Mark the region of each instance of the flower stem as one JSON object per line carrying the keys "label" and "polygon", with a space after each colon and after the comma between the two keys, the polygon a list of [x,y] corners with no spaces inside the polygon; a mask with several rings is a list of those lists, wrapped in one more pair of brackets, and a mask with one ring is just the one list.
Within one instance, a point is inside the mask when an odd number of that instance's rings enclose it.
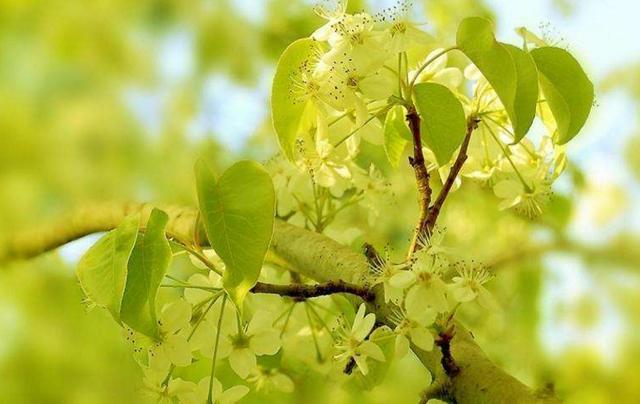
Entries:
{"label": "flower stem", "polygon": [[218,352],[219,342],[221,331],[221,327],[224,314],[224,311],[227,299],[226,294],[223,298],[222,302],[218,321],[217,326],[212,363],[210,382],[209,380],[208,404],[213,404],[213,382],[215,374],[215,369],[217,358]]}

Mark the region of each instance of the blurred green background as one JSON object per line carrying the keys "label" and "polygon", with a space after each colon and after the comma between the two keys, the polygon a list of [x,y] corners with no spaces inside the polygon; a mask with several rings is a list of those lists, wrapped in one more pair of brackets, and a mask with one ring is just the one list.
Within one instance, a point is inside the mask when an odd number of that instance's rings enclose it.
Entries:
{"label": "blurred green background", "polygon": [[[129,200],[195,205],[192,166],[197,157],[205,156],[221,169],[242,156],[264,161],[277,151],[268,115],[268,92],[276,58],[290,41],[308,35],[322,22],[311,10],[312,1],[272,0],[127,1],[123,0],[0,0],[0,239],[88,201]],[[598,102],[584,131],[570,146],[571,167],[555,187],[555,195],[546,213],[534,222],[497,210],[493,194],[470,184],[454,194],[447,208],[448,243],[492,266],[498,276],[490,285],[504,309],[489,316],[469,308],[461,314],[489,355],[508,371],[532,386],[552,388],[569,403],[640,403],[640,211],[635,208],[640,200],[640,49],[636,20],[640,7],[635,0],[539,0],[533,1],[415,0],[416,18],[445,43],[451,43],[458,21],[468,15],[493,16],[501,39],[520,44],[512,29],[524,25],[577,55],[596,84]],[[0,403],[138,403],[140,375],[119,330],[104,311],[85,312],[73,265],[94,238],[90,237],[31,261],[0,266]],[[247,401],[300,402],[412,402],[428,380],[418,364],[408,358],[393,365],[385,383],[369,392],[337,387],[314,377],[303,380],[292,395],[249,396]],[[367,240],[383,246],[387,241],[399,248],[406,241],[415,217],[412,173],[405,166],[391,175],[402,215],[386,215],[367,232]],[[328,232],[338,234],[349,228],[366,226],[366,212],[346,212]],[[350,1],[350,10],[379,10],[390,1]]]}

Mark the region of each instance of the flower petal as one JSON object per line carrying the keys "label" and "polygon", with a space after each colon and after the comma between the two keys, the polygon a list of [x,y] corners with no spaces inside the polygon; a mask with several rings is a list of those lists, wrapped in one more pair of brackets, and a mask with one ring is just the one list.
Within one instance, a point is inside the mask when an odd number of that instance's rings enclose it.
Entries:
{"label": "flower petal", "polygon": [[250,349],[246,348],[236,349],[232,350],[229,356],[229,362],[232,368],[237,375],[244,379],[248,376],[250,372],[256,368],[257,364],[256,357]]}
{"label": "flower petal", "polygon": [[411,341],[417,346],[421,349],[426,351],[430,351],[433,349],[434,341],[434,337],[428,329],[424,327],[415,327],[410,330]]}
{"label": "flower petal", "polygon": [[401,271],[393,275],[389,280],[389,284],[395,288],[405,289],[415,282],[416,276],[412,271]]}
{"label": "flower petal", "polygon": [[231,404],[235,403],[241,399],[246,395],[247,395],[250,390],[247,386],[241,385],[236,385],[226,390],[219,396],[219,400],[220,404]]}
{"label": "flower petal", "polygon": [[273,355],[278,352],[282,344],[280,338],[280,332],[274,329],[270,329],[262,332],[251,337],[250,342],[250,349],[257,355]]}

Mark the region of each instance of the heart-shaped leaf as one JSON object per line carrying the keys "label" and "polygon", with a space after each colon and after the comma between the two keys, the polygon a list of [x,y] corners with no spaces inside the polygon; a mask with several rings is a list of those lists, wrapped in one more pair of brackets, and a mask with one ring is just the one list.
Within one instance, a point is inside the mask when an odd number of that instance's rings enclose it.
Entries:
{"label": "heart-shaped leaf", "polygon": [[417,84],[414,89],[415,93],[415,104],[421,118],[421,137],[436,155],[437,163],[441,166],[449,162],[454,152],[460,145],[465,136],[466,126],[465,113],[459,100],[447,87],[440,84],[430,82]]}
{"label": "heart-shaped leaf", "polygon": [[594,95],[594,88],[591,82],[580,65],[571,54],[563,49],[555,47],[541,47],[530,51],[540,74],[540,84],[545,98],[556,122],[558,134],[557,143],[564,144],[576,136],[584,125],[593,105]]}
{"label": "heart-shaped leaf", "polygon": [[242,308],[242,302],[247,293],[256,283],[273,233],[275,206],[275,194],[271,177],[260,164],[250,161],[240,161],[232,166],[217,180],[205,162],[201,160],[196,164],[196,182],[200,211],[206,232],[211,245],[227,266],[223,276],[223,285],[238,306]]}
{"label": "heart-shaped leaf", "polygon": [[140,217],[138,213],[128,217],[115,229],[109,232],[97,241],[84,255],[78,263],[77,276],[81,287],[88,300],[97,306],[108,309],[116,321],[120,322],[121,305],[127,279],[127,263],[136,242]]}
{"label": "heart-shaped leaf", "polygon": [[523,138],[529,129],[534,119],[537,99],[537,73],[529,55],[513,46],[500,43],[494,37],[493,25],[491,21],[480,17],[471,17],[462,21],[457,32],[457,43],[460,50],[471,60],[484,76],[495,91],[505,109],[514,129],[514,133],[516,142]]}
{"label": "heart-shaped leaf", "polygon": [[151,213],[144,231],[139,234],[128,262],[128,274],[121,309],[121,318],[128,326],[137,331],[154,338],[159,337],[156,310],[156,299],[159,287],[165,275],[171,260],[171,249],[165,234],[165,228],[168,221],[168,214],[158,209],[153,209]]}

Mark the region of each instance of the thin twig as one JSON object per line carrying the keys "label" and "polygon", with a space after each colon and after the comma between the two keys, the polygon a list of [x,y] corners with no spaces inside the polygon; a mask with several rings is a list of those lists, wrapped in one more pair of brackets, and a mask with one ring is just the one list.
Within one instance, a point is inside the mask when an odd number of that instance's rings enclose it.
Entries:
{"label": "thin twig", "polygon": [[471,116],[468,121],[466,134],[457,157],[453,165],[450,170],[447,178],[433,205],[428,210],[428,214],[420,229],[420,235],[426,235],[431,233],[435,225],[441,210],[448,195],[451,190],[456,179],[468,157],[467,152],[472,133],[478,126],[479,121],[477,117]]}
{"label": "thin twig", "polygon": [[285,285],[271,284],[259,282],[251,289],[251,293],[275,294],[283,296],[287,296],[302,300],[311,298],[339,293],[346,293],[355,295],[360,297],[366,301],[372,301],[376,298],[374,292],[365,287],[345,282],[341,280],[337,280],[324,283],[309,285],[311,284],[291,284]]}

